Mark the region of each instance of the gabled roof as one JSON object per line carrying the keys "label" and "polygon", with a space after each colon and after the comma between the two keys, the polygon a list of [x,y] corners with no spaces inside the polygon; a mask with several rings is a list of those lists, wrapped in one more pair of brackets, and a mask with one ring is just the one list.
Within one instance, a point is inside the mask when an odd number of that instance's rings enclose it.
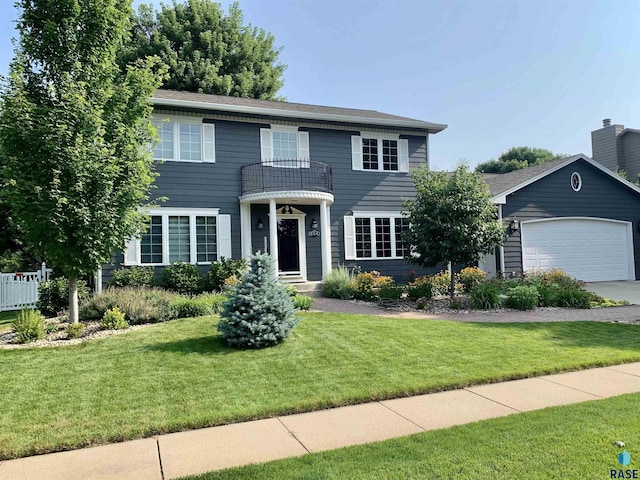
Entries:
{"label": "gabled roof", "polygon": [[640,130],[631,128],[624,128],[624,130],[617,136],[621,136],[625,134],[626,133],[630,133],[628,132],[640,134]]}
{"label": "gabled roof", "polygon": [[153,95],[152,102],[155,106],[176,107],[225,112],[263,115],[293,118],[382,126],[401,127],[425,130],[431,133],[437,133],[445,129],[448,125],[435,123],[368,110],[313,105],[225,96],[159,89]]}
{"label": "gabled roof", "polygon": [[506,197],[511,194],[535,182],[568,165],[577,161],[582,160],[590,164],[624,185],[640,194],[640,188],[634,184],[624,179],[615,173],[590,158],[584,154],[578,154],[573,156],[556,160],[526,168],[503,174],[483,174],[484,182],[487,183],[492,194],[494,202],[500,204],[506,203]]}

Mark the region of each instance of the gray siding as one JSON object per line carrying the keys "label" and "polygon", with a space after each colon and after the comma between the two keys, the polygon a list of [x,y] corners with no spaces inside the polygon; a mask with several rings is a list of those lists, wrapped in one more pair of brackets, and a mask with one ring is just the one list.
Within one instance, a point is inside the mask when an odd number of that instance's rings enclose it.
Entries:
{"label": "gray siding", "polygon": [[[640,218],[640,195],[586,162],[579,160],[508,196],[506,205],[503,205],[503,217],[507,223],[515,216],[520,221],[557,217],[580,216],[612,219],[633,222],[633,231],[634,253],[636,277],[640,274],[640,241],[638,237],[638,225]],[[522,255],[520,239],[520,232],[509,236],[504,246],[505,258],[505,273],[522,274]],[[578,192],[574,192],[570,185],[570,175],[575,171],[582,176],[582,189]]]}
{"label": "gray siding", "polygon": [[624,168],[631,182],[636,182],[639,180],[640,168],[640,133],[629,131],[623,135],[618,137],[621,154],[623,160]]}
{"label": "gray siding", "polygon": [[[167,207],[220,208],[220,214],[230,214],[232,229],[232,254],[235,259],[241,256],[239,197],[241,193],[241,166],[260,161],[260,127],[268,129],[269,125],[215,120],[216,163],[163,162],[156,167],[160,175],[155,182],[157,188],[152,191],[152,198],[167,197],[166,201],[158,204]],[[314,128],[300,128],[309,131],[311,160],[327,163],[332,167],[335,202],[331,208],[332,256],[334,265],[344,264],[343,216],[354,210],[400,212],[405,199],[414,198],[415,194],[410,174],[402,173],[352,171],[351,136],[360,132]],[[421,274],[426,272],[401,260],[349,261],[350,266],[358,264],[365,270],[377,270],[384,274],[403,278],[409,268]],[[268,218],[266,205],[252,205],[252,251],[264,250],[264,236],[268,236]],[[427,166],[427,136],[400,135],[409,140],[410,169]],[[321,280],[321,268],[320,237],[307,237],[307,271],[309,280]],[[296,204],[295,207],[307,213],[307,231],[313,217],[320,222],[318,206],[306,206]],[[263,218],[264,230],[256,230],[258,216]],[[112,267],[106,265],[103,278],[108,281]],[[122,263],[122,253],[114,257],[116,268]]]}
{"label": "gray siding", "polygon": [[624,128],[622,125],[611,125],[591,132],[592,146],[592,158],[599,163],[613,171],[626,168],[621,163],[621,159],[619,157],[617,137]]}

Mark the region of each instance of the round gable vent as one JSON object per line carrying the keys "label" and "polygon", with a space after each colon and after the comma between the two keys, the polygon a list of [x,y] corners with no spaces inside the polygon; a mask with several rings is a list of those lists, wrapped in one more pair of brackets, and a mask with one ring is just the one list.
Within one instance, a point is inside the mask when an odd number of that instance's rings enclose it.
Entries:
{"label": "round gable vent", "polygon": [[570,180],[572,189],[577,192],[581,190],[582,184],[582,180],[580,175],[578,172],[574,172],[571,174],[571,178]]}

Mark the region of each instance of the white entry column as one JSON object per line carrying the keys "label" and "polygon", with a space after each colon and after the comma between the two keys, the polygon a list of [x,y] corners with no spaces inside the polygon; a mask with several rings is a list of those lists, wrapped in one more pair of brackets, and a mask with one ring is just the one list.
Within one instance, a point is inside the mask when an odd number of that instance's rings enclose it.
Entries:
{"label": "white entry column", "polygon": [[251,221],[251,205],[248,203],[240,203],[240,213],[241,235],[241,248],[242,257],[248,260],[252,252],[251,235],[251,230],[252,226]]}
{"label": "white entry column", "polygon": [[269,252],[273,258],[274,264],[275,275],[277,279],[279,269],[278,254],[277,224],[277,220],[276,203],[274,199],[270,199],[269,204]]}
{"label": "white entry column", "polygon": [[331,230],[330,211],[326,201],[322,201],[320,208],[321,245],[322,265],[322,274],[323,278],[332,270],[331,248]]}

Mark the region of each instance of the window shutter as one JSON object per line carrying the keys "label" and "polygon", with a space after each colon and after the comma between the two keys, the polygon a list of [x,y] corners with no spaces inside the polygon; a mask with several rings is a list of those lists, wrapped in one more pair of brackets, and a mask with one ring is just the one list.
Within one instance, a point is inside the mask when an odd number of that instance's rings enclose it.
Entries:
{"label": "window shutter", "polygon": [[139,265],[140,260],[139,257],[139,240],[134,238],[128,240],[126,244],[124,255],[124,265],[128,266]]}
{"label": "window shutter", "polygon": [[363,170],[362,141],[362,136],[351,136],[352,152],[352,170]]}
{"label": "window shutter", "polygon": [[352,216],[344,216],[344,240],[345,256],[345,260],[356,260],[355,231],[355,218]]}
{"label": "window shutter", "polygon": [[398,139],[399,165],[399,172],[405,172],[405,173],[409,172],[409,156],[408,139]]}
{"label": "window shutter", "polygon": [[217,240],[218,260],[223,257],[228,258],[232,257],[231,228],[231,222],[230,215],[218,215],[217,220]]}
{"label": "window shutter", "polygon": [[202,154],[203,162],[211,163],[215,163],[215,125],[206,123],[207,124],[202,124]]}
{"label": "window shutter", "polygon": [[298,154],[299,166],[302,168],[309,168],[310,164],[309,137],[309,133],[302,131],[298,133]]}
{"label": "window shutter", "polygon": [[261,161],[263,165],[273,165],[272,152],[272,139],[271,130],[262,128],[260,130],[261,154]]}

